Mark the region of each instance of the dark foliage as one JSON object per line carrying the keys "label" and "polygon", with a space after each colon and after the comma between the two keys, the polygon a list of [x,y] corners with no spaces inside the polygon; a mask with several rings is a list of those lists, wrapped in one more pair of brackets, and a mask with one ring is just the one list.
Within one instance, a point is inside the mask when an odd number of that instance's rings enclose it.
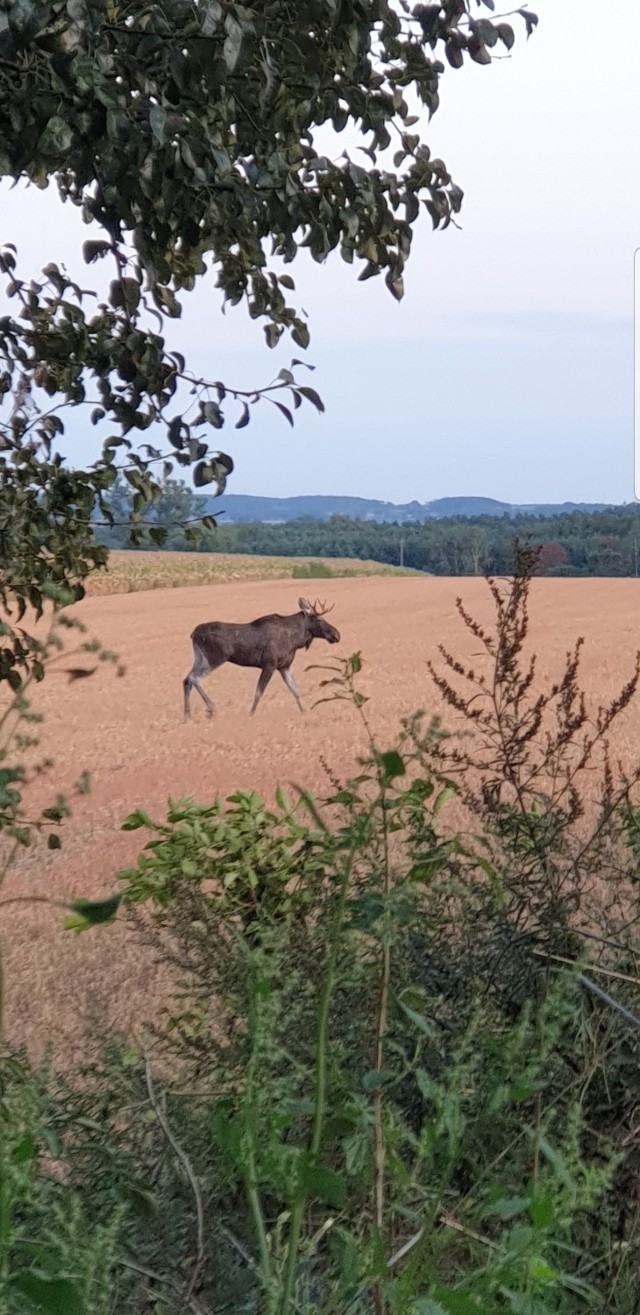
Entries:
{"label": "dark foliage", "polygon": [[[512,568],[514,536],[527,539],[540,550],[535,574],[554,576],[637,576],[640,571],[640,507],[633,505],[593,512],[576,511],[547,517],[534,515],[435,518],[426,522],[382,523],[335,516],[325,521],[303,518],[282,524],[246,523],[225,526],[223,517],[214,533],[204,533],[198,546],[201,551],[286,556],[335,557],[372,560],[396,566],[401,565],[436,575],[507,575]],[[176,550],[191,548],[178,521],[200,518],[200,500],[176,481],[168,481],[162,488],[157,505],[147,516],[167,527],[166,547]],[[97,530],[98,540],[114,548],[127,546],[127,494],[119,483],[113,508],[120,528]]]}

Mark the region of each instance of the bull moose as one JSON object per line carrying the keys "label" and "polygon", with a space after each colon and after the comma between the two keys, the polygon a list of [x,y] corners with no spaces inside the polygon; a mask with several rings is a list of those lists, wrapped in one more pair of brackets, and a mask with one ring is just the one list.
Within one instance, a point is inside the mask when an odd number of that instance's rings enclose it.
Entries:
{"label": "bull moose", "polygon": [[183,681],[185,721],[190,718],[190,692],[194,687],[203,699],[209,717],[213,716],[215,706],[201,685],[201,679],[225,663],[261,669],[250,714],[254,714],[261,698],[274,673],[278,672],[303,712],[303,704],[291,672],[291,665],[298,649],[309,648],[314,639],[322,639],[332,644],[339,642],[340,635],[337,629],[323,618],[332,608],[300,598],[298,613],[285,616],[273,614],[260,617],[248,623],[206,622],[197,626],[191,634],[194,653],[193,667]]}

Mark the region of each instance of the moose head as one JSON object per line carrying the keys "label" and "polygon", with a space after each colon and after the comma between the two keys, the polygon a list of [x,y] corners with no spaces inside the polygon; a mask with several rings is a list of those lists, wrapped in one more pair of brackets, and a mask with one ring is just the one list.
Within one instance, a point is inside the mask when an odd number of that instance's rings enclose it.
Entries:
{"label": "moose head", "polygon": [[304,613],[308,637],[306,647],[308,648],[314,639],[322,639],[330,643],[336,643],[340,641],[340,632],[332,625],[323,619],[333,608],[327,608],[326,603],[321,603],[317,600],[312,604],[306,599],[300,597],[299,602],[300,611]]}

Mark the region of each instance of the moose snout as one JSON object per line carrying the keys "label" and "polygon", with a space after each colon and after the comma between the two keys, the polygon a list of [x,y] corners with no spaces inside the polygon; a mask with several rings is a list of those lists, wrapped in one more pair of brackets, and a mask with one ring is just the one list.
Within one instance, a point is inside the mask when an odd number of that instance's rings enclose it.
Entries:
{"label": "moose snout", "polygon": [[340,642],[340,632],[336,629],[334,629],[329,637],[329,643],[336,643]]}

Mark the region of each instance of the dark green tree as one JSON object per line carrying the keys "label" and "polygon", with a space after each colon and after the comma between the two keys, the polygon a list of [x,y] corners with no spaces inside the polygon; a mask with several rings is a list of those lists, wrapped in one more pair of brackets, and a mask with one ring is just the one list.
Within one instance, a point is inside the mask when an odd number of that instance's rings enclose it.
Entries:
{"label": "dark green tree", "polygon": [[[274,347],[287,332],[299,349],[310,340],[304,315],[295,308],[293,278],[281,269],[304,247],[321,263],[333,250],[361,266],[360,279],[382,274],[393,297],[402,298],[404,270],[421,206],[426,207],[435,229],[447,227],[461,207],[462,191],[422,138],[423,119],[437,110],[445,61],[456,70],[468,60],[484,65],[514,46],[514,28],[495,14],[494,0],[447,0],[433,4],[388,0],[349,4],[336,0],[276,0],[255,7],[230,0],[132,0],[3,0],[0,9],[0,176],[43,188],[54,182],[62,201],[79,208],[88,227],[83,252],[87,266],[111,269],[103,288],[80,288],[52,258],[35,278],[21,268],[15,243],[0,250],[0,275],[17,310],[0,320],[0,598],[41,605],[43,585],[68,584],[81,596],[83,578],[106,559],[91,530],[94,505],[109,519],[108,492],[121,470],[133,490],[133,522],[140,522],[159,496],[159,475],[192,466],[194,483],[222,491],[234,463],[210,443],[229,418],[244,427],[257,404],[273,403],[292,424],[294,409],[306,402],[323,409],[317,393],[299,379],[297,360],[265,389],[230,390],[221,380],[197,378],[170,338],[171,322],[181,315],[181,297],[209,272],[225,304],[246,303],[251,317],[263,319],[267,344]],[[101,458],[88,470],[69,470],[65,463],[63,416],[67,407],[81,407],[105,436]],[[349,128],[349,150],[319,153],[316,136],[329,127],[336,136]],[[538,19],[521,9],[528,35]],[[134,523],[133,542],[143,533]]]}

